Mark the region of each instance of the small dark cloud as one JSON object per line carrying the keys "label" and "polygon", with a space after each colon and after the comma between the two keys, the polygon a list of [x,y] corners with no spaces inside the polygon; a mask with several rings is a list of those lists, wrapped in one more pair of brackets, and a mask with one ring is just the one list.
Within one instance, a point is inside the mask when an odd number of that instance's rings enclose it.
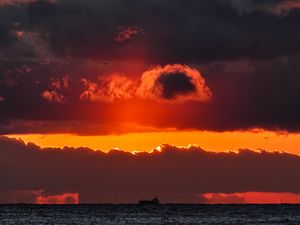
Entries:
{"label": "small dark cloud", "polygon": [[139,34],[144,34],[144,32],[139,28],[135,26],[118,26],[117,29],[117,33],[114,38],[115,41],[119,43],[122,43],[129,40],[135,36]]}
{"label": "small dark cloud", "polygon": [[162,93],[161,93],[163,98],[170,99],[176,98],[177,95],[183,94],[183,95],[192,93],[196,89],[190,77],[183,73],[171,73],[167,74],[163,74],[157,79],[156,84],[157,85],[162,87]]}

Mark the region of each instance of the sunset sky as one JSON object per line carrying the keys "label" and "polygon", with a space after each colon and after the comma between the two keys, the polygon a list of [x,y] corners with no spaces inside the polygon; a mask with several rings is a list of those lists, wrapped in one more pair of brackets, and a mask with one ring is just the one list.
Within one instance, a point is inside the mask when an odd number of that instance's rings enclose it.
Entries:
{"label": "sunset sky", "polygon": [[129,203],[158,195],[163,202],[202,203],[300,203],[300,63],[300,0],[290,0],[101,0],[0,0],[0,203],[15,203],[22,202],[43,204],[48,203]]}

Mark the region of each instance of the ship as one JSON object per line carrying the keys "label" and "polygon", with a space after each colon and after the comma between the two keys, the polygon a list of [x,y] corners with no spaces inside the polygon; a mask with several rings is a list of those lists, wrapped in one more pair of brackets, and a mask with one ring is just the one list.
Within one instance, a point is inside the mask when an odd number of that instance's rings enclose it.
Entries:
{"label": "ship", "polygon": [[141,205],[160,205],[160,203],[159,199],[155,196],[156,197],[151,200],[141,200],[138,202],[140,206]]}

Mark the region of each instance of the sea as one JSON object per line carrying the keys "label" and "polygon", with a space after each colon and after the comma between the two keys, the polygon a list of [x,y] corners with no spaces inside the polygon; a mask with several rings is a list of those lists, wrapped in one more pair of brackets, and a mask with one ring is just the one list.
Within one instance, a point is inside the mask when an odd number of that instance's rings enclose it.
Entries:
{"label": "sea", "polygon": [[17,205],[0,205],[0,224],[15,225],[40,225],[44,224],[57,225],[64,225],[68,224],[77,225],[91,224],[108,225],[146,225],[187,224],[216,224],[220,225],[233,224],[243,225],[269,224],[300,225],[300,205],[179,205],[175,204],[165,205],[160,205],[154,206],[148,205],[30,205],[21,204]]}

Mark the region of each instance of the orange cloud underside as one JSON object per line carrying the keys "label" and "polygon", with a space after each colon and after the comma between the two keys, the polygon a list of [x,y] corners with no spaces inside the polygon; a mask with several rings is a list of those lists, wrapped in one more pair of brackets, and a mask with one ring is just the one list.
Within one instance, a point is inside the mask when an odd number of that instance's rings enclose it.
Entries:
{"label": "orange cloud underside", "polygon": [[166,143],[178,146],[186,146],[191,144],[200,146],[206,150],[213,151],[221,151],[236,150],[240,148],[248,148],[253,150],[262,149],[288,152],[300,155],[300,134],[280,134],[266,131],[252,132],[251,131],[243,132],[238,131],[234,132],[221,132],[179,131],[159,131],[161,132],[132,133],[120,135],[88,136],[80,136],[69,134],[50,134],[44,135],[40,134],[28,135],[9,135],[9,137],[21,138],[23,140],[27,143],[32,142],[42,147],[62,147],[66,146],[77,147],[82,147],[82,146],[97,150],[107,151],[114,148],[118,148],[127,151],[149,151],[162,144]]}
{"label": "orange cloud underside", "polygon": [[78,204],[79,202],[79,197],[78,193],[65,193],[60,195],[42,196],[38,196],[36,199],[36,204]]}
{"label": "orange cloud underside", "polygon": [[[242,193],[211,193],[199,194],[199,198],[205,198],[205,201],[201,203],[212,204],[300,204],[300,194],[288,193],[262,192],[246,192]],[[79,193],[66,193],[55,195],[48,195],[46,196],[41,193],[41,191],[14,191],[6,194],[8,202],[0,202],[1,203],[6,203],[11,202],[16,203],[28,200],[28,196],[31,196],[32,200],[31,204],[32,203],[39,204],[80,204]]]}
{"label": "orange cloud underside", "polygon": [[18,190],[16,191],[12,191],[2,192],[0,191],[1,196],[0,200],[0,204],[22,203],[37,204],[79,204],[79,193],[64,193],[51,195],[45,194],[46,193],[42,190]]}
{"label": "orange cloud underside", "polygon": [[300,196],[299,194],[287,193],[275,193],[269,192],[265,193],[261,192],[248,192],[244,193],[236,193],[232,194],[218,193],[207,193],[203,195],[208,201],[208,203],[213,204],[227,204],[236,203],[257,204],[300,204]]}

